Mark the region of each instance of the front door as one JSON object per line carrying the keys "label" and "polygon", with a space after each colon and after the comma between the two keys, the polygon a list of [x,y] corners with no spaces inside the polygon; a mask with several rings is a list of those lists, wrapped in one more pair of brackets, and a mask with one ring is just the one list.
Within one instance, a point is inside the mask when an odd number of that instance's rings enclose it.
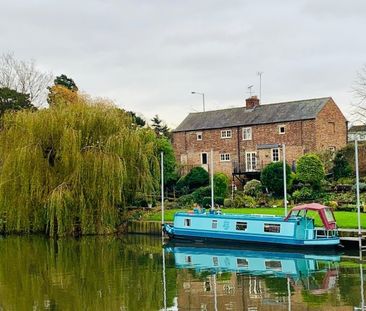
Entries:
{"label": "front door", "polygon": [[257,169],[257,167],[256,152],[246,152],[246,171],[249,172],[256,171]]}

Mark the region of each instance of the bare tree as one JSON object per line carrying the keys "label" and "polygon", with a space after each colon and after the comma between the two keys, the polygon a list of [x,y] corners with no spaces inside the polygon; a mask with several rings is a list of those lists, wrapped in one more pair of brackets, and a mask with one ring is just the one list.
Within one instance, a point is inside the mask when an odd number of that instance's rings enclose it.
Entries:
{"label": "bare tree", "polygon": [[355,81],[353,85],[352,90],[354,94],[357,99],[357,104],[356,102],[355,107],[354,114],[363,119],[366,119],[366,63],[357,74]]}
{"label": "bare tree", "polygon": [[24,61],[15,59],[14,55],[10,53],[1,55],[0,60],[0,87],[7,87],[23,94],[29,94],[29,98],[35,106],[40,106],[46,103],[47,93],[47,88],[53,79],[53,74],[43,72],[37,69],[34,60],[28,61]]}

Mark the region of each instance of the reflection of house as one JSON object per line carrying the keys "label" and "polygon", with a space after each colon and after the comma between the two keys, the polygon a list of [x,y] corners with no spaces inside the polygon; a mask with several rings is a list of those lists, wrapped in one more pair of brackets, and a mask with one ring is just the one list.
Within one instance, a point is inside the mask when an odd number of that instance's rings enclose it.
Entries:
{"label": "reflection of house", "polygon": [[261,105],[258,98],[254,96],[246,100],[246,107],[235,108],[189,114],[175,130],[173,134],[173,143],[177,159],[183,167],[189,167],[201,165],[207,169],[210,157],[209,152],[213,148],[215,170],[224,172],[229,175],[246,177],[261,170],[268,163],[281,160],[281,143],[286,145],[287,160],[290,164],[306,152],[315,152],[329,149],[334,150],[345,147],[347,136],[347,121],[331,97]]}
{"label": "reflection of house", "polygon": [[348,131],[348,141],[354,141],[356,138],[357,137],[359,141],[366,141],[366,125],[353,125]]}
{"label": "reflection of house", "polygon": [[[318,293],[308,288],[310,280],[306,279],[295,282],[289,278],[289,284],[286,278],[278,279],[262,276],[254,276],[246,274],[235,273],[217,274],[215,278],[213,275],[193,275],[187,270],[180,270],[177,275],[177,280],[178,310],[249,310],[254,311],[261,310],[265,311],[280,310],[291,310],[295,311],[306,310],[316,310],[323,311],[335,310],[339,311],[354,310],[351,306],[344,305],[339,293],[337,287],[325,289]],[[304,300],[304,292],[308,292],[313,294],[314,300],[321,294],[323,294],[321,304],[317,304],[311,301]],[[324,282],[319,278],[316,285],[322,287]],[[291,297],[288,296],[288,285],[291,291]]]}

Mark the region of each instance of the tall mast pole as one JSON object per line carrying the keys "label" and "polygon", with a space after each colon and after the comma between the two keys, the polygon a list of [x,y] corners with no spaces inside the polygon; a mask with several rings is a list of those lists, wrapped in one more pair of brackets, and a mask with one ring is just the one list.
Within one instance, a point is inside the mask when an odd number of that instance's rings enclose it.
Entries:
{"label": "tall mast pole", "polygon": [[287,189],[286,166],[286,149],[285,144],[282,145],[283,151],[283,179],[284,187],[283,185],[284,193],[284,202],[285,212],[285,216],[287,216]]}
{"label": "tall mast pole", "polygon": [[213,153],[213,149],[211,149],[211,167],[210,171],[211,175],[210,178],[211,176],[211,210],[214,210],[214,170]]}

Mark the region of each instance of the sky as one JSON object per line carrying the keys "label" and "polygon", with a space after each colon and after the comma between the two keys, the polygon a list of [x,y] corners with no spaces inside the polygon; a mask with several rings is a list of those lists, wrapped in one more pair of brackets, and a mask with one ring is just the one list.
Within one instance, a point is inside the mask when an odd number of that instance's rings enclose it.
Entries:
{"label": "sky", "polygon": [[366,0],[337,1],[331,0],[164,0],[62,0],[0,0],[1,15],[0,24],[0,54],[12,51],[17,59],[27,60],[34,59],[41,70],[49,71],[56,75],[65,74],[74,79],[80,90],[94,96],[111,98],[121,108],[134,111],[149,119],[157,114],[172,128],[178,126],[188,113],[202,111],[202,97],[191,92],[204,92],[206,101],[206,110],[212,110],[244,106],[245,100],[250,94],[247,86],[253,85],[252,95],[259,95],[259,77],[256,72],[262,72],[262,104],[268,103],[331,96],[350,120],[352,107],[356,100],[351,90],[356,74],[366,62]]}

